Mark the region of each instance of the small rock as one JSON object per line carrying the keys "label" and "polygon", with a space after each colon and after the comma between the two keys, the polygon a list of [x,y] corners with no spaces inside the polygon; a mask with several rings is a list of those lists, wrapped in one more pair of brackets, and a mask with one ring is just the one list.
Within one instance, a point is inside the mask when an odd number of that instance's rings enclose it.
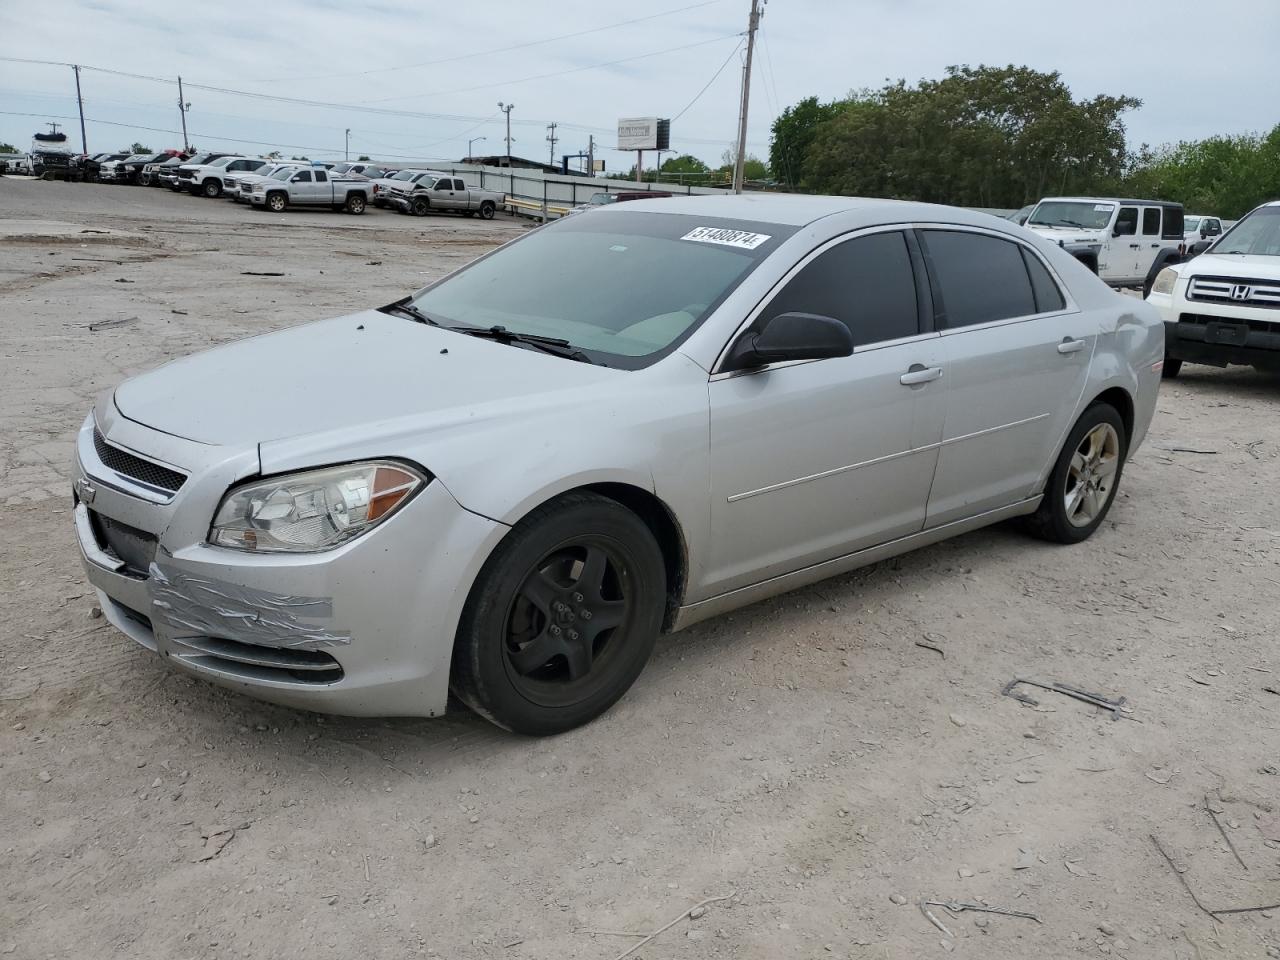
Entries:
{"label": "small rock", "polygon": [[469,819],[469,823],[473,824],[477,824],[480,818],[476,815],[472,815]]}
{"label": "small rock", "polygon": [[1033,784],[1039,782],[1039,778],[1032,774],[1021,773],[1014,776],[1014,781],[1020,784]]}
{"label": "small rock", "polygon": [[698,906],[689,911],[689,915],[690,919],[695,920],[699,919],[706,914],[706,908],[703,906]]}
{"label": "small rock", "polygon": [[153,780],[151,785],[152,789],[162,787],[162,780],[158,777]]}
{"label": "small rock", "polygon": [[1128,946],[1127,942],[1121,938],[1114,941],[1114,949],[1117,951],[1122,952],[1126,950]]}
{"label": "small rock", "polygon": [[103,616],[103,612],[99,606],[95,605],[89,611],[90,620],[91,619],[97,620]]}
{"label": "small rock", "polygon": [[51,774],[46,770],[41,770],[37,775],[39,780],[44,783],[49,783],[53,779]]}
{"label": "small rock", "polygon": [[958,727],[966,727],[966,722],[963,718],[956,714],[951,714],[949,717],[951,723]]}
{"label": "small rock", "polygon": [[1098,930],[1107,937],[1115,936],[1116,928],[1111,924],[1107,922],[1098,923]]}
{"label": "small rock", "polygon": [[986,918],[980,917],[974,919],[974,925],[980,929],[986,929],[989,925],[990,921]]}
{"label": "small rock", "polygon": [[21,722],[13,723],[12,729],[16,731],[23,731],[26,727],[25,723]]}
{"label": "small rock", "polygon": [[895,893],[888,896],[891,902],[897,905],[903,905],[907,903],[907,898],[901,894]]}
{"label": "small rock", "polygon": [[968,868],[963,867],[958,870],[958,876],[965,879],[974,877],[974,872]]}
{"label": "small rock", "polygon": [[423,849],[430,849],[437,845],[437,839],[434,834],[427,834],[421,841]]}

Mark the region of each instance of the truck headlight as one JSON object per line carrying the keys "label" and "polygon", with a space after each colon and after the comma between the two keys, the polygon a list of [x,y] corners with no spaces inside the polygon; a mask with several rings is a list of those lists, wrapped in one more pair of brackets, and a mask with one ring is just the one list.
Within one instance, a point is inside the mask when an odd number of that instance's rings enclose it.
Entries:
{"label": "truck headlight", "polygon": [[208,536],[209,544],[247,551],[299,553],[325,551],[360,536],[389,517],[427,483],[429,478],[406,465],[385,461],[373,461],[296,473],[251,483],[229,492],[219,506]]}
{"label": "truck headlight", "polygon": [[1170,267],[1166,267],[1158,273],[1152,285],[1151,292],[1153,294],[1171,295],[1179,275],[1177,271]]}

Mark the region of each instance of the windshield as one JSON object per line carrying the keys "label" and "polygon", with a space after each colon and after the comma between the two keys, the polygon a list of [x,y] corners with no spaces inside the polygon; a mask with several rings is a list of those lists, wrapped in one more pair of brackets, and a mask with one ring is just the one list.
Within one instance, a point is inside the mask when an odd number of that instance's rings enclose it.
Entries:
{"label": "windshield", "polygon": [[419,175],[416,171],[410,170],[401,170],[389,179],[400,181],[404,181],[409,180]]}
{"label": "windshield", "polygon": [[293,167],[285,167],[276,171],[270,175],[271,179],[274,179],[282,181],[287,180],[297,168]]}
{"label": "windshield", "polygon": [[600,205],[612,203],[616,201],[616,197],[611,194],[603,192],[594,194],[589,198],[588,203],[592,205]]}
{"label": "windshield", "polygon": [[1184,220],[1184,233],[1190,234],[1196,232],[1199,228],[1201,218],[1197,217],[1186,217]]}
{"label": "windshield", "polygon": [[349,163],[340,163],[331,168],[332,173],[337,174],[345,173],[353,168],[353,164]]}
{"label": "windshield", "polygon": [[222,168],[226,166],[236,158],[228,156],[216,159],[209,164],[209,166],[217,168]]}
{"label": "windshield", "polygon": [[1038,205],[1027,221],[1027,226],[1062,226],[1092,229],[1104,229],[1109,223],[1116,205],[1109,203],[1099,203],[1091,201],[1044,201]]}
{"label": "windshield", "polygon": [[1270,206],[1256,209],[1231,228],[1208,252],[1216,254],[1238,254],[1272,256],[1280,256],[1280,207]]}
{"label": "windshield", "polygon": [[786,226],[675,215],[602,211],[590,217],[573,217],[553,222],[504,247],[416,296],[412,304],[442,325],[487,328],[499,325],[511,332],[563,339],[598,362],[623,368],[643,368],[675,348],[734,288],[796,228]]}

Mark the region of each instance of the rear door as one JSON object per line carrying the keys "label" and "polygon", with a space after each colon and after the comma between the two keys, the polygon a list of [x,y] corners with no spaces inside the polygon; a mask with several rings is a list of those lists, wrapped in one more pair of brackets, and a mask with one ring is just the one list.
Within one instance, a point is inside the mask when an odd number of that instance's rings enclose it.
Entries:
{"label": "rear door", "polygon": [[1097,331],[1065,294],[1065,289],[1033,249],[1000,235],[973,230],[931,228],[920,231],[939,311],[949,391],[942,439],[925,524],[932,527],[984,513],[1029,498],[1067,431],[1085,384]]}
{"label": "rear door", "polygon": [[1158,251],[1164,247],[1166,242],[1162,240],[1162,219],[1163,209],[1159,206],[1143,206],[1141,213],[1138,256],[1136,263],[1136,276],[1145,279],[1154,263]]}
{"label": "rear door", "polygon": [[939,336],[928,329],[929,297],[918,246],[901,228],[833,240],[804,260],[750,320],[749,329],[760,329],[771,317],[788,312],[814,313],[839,319],[849,327],[856,347],[852,356],[714,374],[709,385],[711,442],[712,538],[703,587],[713,596],[921,530],[943,422],[947,384],[943,376]]}
{"label": "rear door", "polygon": [[318,168],[314,173],[314,199],[317,204],[324,204],[332,202],[334,198],[334,188],[327,171]]}

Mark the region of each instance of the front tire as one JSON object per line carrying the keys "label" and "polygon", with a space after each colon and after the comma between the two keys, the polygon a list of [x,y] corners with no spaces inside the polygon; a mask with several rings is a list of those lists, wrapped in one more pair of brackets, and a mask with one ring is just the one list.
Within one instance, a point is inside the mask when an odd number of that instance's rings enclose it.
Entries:
{"label": "front tire", "polygon": [[660,547],[642,520],[618,502],[595,494],[573,492],[539,508],[518,523],[493,552],[473,584],[458,631],[452,665],[451,688],[471,709],[507,730],[528,735],[555,735],[591,721],[621,698],[646,665],[662,623],[666,593],[665,567]]}
{"label": "front tire", "polygon": [[222,185],[221,181],[215,178],[210,178],[203,183],[203,192],[204,196],[211,199],[215,199],[221,196],[222,192]]}
{"label": "front tire", "polygon": [[269,194],[266,199],[266,206],[271,212],[278,213],[284,212],[288,206],[288,197],[282,192],[277,191]]}
{"label": "front tire", "polygon": [[428,200],[421,198],[414,200],[409,208],[412,215],[421,217],[427,215],[430,209],[430,204]]}
{"label": "front tire", "polygon": [[1081,542],[1091,536],[1105,518],[1114,500],[1127,454],[1127,433],[1121,415],[1109,404],[1100,401],[1087,409],[1070,432],[1047,483],[1043,500],[1035,513],[1027,518],[1026,525],[1034,535],[1057,543],[1070,544]]}

